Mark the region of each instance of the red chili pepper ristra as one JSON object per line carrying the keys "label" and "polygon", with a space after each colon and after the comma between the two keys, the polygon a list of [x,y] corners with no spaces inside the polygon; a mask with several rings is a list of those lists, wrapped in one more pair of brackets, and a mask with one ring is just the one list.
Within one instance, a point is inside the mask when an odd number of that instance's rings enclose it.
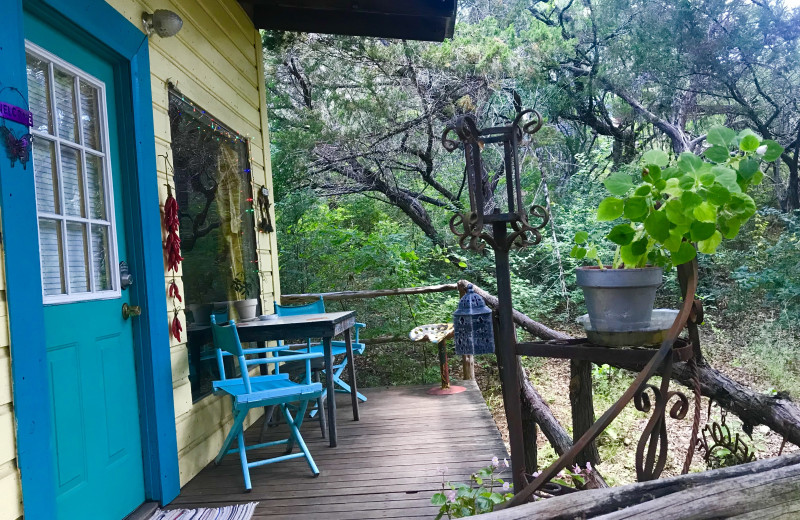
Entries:
{"label": "red chili pepper ristra", "polygon": [[177,285],[174,280],[170,283],[169,290],[169,297],[177,298],[179,302],[182,302],[182,298],[180,294],[179,289]]}
{"label": "red chili pepper ristra", "polygon": [[181,342],[181,332],[183,331],[181,323],[178,316],[178,312],[179,311],[175,310],[174,317],[172,322],[171,331],[172,336],[178,341]]}
{"label": "red chili pepper ristra", "polygon": [[178,206],[176,199],[173,197],[171,188],[168,184],[167,189],[167,198],[164,204],[164,223],[167,234],[164,246],[167,254],[167,270],[178,271],[178,265],[183,259],[180,253],[180,245],[181,241],[178,232],[179,225]]}

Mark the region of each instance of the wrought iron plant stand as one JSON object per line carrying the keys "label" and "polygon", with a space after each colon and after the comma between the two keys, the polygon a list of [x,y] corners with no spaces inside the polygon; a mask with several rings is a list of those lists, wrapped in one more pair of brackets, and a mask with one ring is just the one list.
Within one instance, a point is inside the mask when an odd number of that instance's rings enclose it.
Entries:
{"label": "wrought iron plant stand", "polygon": [[[660,348],[608,348],[590,344],[586,338],[566,341],[516,342],[510,281],[509,250],[539,244],[549,216],[545,208],[534,204],[528,211],[523,205],[520,181],[519,147],[525,136],[535,134],[542,126],[542,117],[531,109],[519,113],[510,125],[478,129],[474,115],[461,115],[443,133],[442,144],[449,153],[461,148],[464,152],[471,211],[451,217],[450,227],[462,248],[481,252],[487,243],[495,252],[498,303],[495,338],[511,452],[511,465],[515,497],[505,505],[514,506],[529,500],[537,492],[559,493],[558,486],[545,485],[563,469],[574,463],[580,452],[600,435],[632,399],[637,410],[652,413],[637,444],[636,453],[636,471],[639,482],[658,478],[666,465],[668,448],[666,418],[683,419],[689,411],[689,401],[683,393],[670,389],[673,362],[687,360],[693,370],[700,356],[697,323],[702,321],[702,310],[694,296],[697,286],[697,261],[678,266],[678,275],[684,301]],[[572,448],[534,478],[526,472],[522,420],[520,386],[517,355],[591,361],[598,364],[619,361],[643,367],[627,390],[574,444]],[[496,194],[494,189],[499,183],[499,175],[491,179],[481,157],[487,144],[502,144],[506,194]],[[695,384],[694,422],[691,444],[684,468],[687,472],[696,441],[699,422],[699,385]],[[650,378],[657,374],[662,376],[660,387],[649,384]],[[689,340],[679,338],[681,332],[688,327]],[[536,226],[529,223],[529,216],[540,220]],[[449,138],[453,131],[459,140]],[[458,342],[459,329],[456,323],[456,338]]]}

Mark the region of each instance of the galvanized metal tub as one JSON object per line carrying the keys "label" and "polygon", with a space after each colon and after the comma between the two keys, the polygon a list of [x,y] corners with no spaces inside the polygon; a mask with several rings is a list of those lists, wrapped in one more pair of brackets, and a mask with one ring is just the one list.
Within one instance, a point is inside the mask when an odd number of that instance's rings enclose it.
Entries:
{"label": "galvanized metal tub", "polygon": [[601,269],[597,267],[582,267],[576,270],[577,283],[583,290],[592,330],[604,332],[617,332],[646,329],[650,326],[656,291],[663,281],[663,270],[659,267],[652,267],[629,269]]}

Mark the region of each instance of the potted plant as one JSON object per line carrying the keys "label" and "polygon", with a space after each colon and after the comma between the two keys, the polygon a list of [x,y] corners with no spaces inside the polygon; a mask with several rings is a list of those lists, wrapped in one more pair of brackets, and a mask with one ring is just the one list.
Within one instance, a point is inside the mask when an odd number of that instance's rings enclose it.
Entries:
{"label": "potted plant", "polygon": [[762,139],[749,129],[738,133],[722,125],[709,129],[706,140],[710,146],[699,156],[691,152],[683,152],[674,161],[662,150],[650,150],[644,154],[640,182],[624,172],[613,173],[603,181],[609,194],[597,207],[597,219],[601,221],[621,221],[604,236],[615,245],[611,265],[605,264],[589,232],[581,231],[576,234],[571,256],[578,259],[586,258],[595,261],[596,265],[577,269],[577,282],[584,292],[592,328],[599,331],[618,332],[642,329],[649,327],[657,287],[661,284],[663,270],[694,260],[696,253],[713,254],[724,238],[729,239],[736,237],[741,227],[756,211],[755,201],[747,194],[748,189],[762,182],[761,163],[775,161],[784,150],[776,141]]}
{"label": "potted plant", "polygon": [[254,298],[247,298],[247,295],[251,293],[253,289],[253,283],[243,274],[239,277],[233,279],[233,287],[236,292],[239,299],[233,302],[234,307],[240,320],[251,320],[255,318],[258,304],[258,299]]}

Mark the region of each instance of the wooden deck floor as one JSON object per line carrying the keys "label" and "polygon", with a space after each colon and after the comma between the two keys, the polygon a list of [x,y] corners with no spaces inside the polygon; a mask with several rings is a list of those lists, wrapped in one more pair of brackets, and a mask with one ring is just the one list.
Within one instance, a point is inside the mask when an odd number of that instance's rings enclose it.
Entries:
{"label": "wooden deck floor", "polygon": [[[318,421],[310,421],[302,426],[303,435],[321,472],[319,477],[313,478],[304,460],[298,459],[251,469],[253,488],[252,493],[244,493],[238,458],[231,454],[218,466],[211,464],[186,486],[170,507],[216,507],[233,503],[259,501],[255,518],[284,519],[324,518],[329,520],[391,518],[435,518],[438,508],[430,504],[431,495],[442,488],[441,468],[447,467],[446,480],[466,482],[472,472],[488,464],[492,456],[504,457],[506,453],[501,437],[477,386],[472,382],[465,382],[468,391],[450,396],[433,396],[425,393],[431,386],[375,388],[361,389],[369,401],[360,405],[361,421],[353,422],[348,396],[337,396],[339,447],[330,449],[328,441],[321,438]],[[248,430],[249,443],[260,433],[261,421]],[[285,431],[285,425],[270,429],[270,436],[276,438]],[[254,457],[263,457],[259,449]]]}

